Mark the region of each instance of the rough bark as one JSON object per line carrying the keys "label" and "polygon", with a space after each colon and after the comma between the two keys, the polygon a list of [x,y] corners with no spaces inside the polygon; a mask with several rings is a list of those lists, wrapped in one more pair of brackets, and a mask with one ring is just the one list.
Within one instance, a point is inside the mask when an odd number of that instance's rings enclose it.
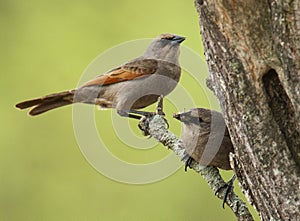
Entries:
{"label": "rough bark", "polygon": [[201,33],[210,74],[207,80],[207,85],[217,96],[233,141],[235,152],[235,171],[245,194],[258,211],[262,220],[300,220],[300,98],[300,1],[282,1],[226,0],[208,1],[196,0],[195,4],[199,15]]}

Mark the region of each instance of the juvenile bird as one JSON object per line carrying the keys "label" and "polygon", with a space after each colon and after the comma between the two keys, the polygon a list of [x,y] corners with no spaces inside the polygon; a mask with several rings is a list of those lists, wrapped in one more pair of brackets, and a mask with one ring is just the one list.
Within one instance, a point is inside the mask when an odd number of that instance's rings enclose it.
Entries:
{"label": "juvenile bird", "polygon": [[180,44],[186,38],[173,34],[162,34],[152,41],[143,55],[89,81],[80,87],[76,89],[66,91],[52,94],[18,103],[16,107],[21,109],[32,108],[29,112],[30,115],[34,116],[56,108],[75,103],[81,103],[94,104],[106,108],[113,108],[117,109],[118,113],[123,116],[130,116],[136,118],[140,117],[130,114],[131,110],[140,109],[155,103],[160,95],[167,95],[175,88],[180,78],[181,70],[179,63],[179,48]]}
{"label": "juvenile bird", "polygon": [[[222,114],[216,111],[211,110],[202,108],[195,108],[183,113],[174,114],[174,117],[183,123],[182,141],[185,149],[190,158],[191,158],[202,165],[207,166],[214,166],[226,170],[230,170],[229,153],[233,151],[233,146],[230,138],[229,133],[223,118]],[[189,159],[186,166],[189,166]]]}

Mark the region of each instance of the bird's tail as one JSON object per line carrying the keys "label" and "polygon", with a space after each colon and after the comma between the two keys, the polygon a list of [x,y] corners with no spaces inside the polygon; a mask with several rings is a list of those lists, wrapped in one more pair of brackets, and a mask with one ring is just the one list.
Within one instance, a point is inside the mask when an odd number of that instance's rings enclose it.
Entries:
{"label": "bird's tail", "polygon": [[29,114],[33,116],[38,115],[47,111],[60,107],[71,104],[73,103],[73,99],[75,91],[76,90],[69,90],[71,91],[66,91],[58,93],[51,94],[46,96],[35,99],[29,100],[16,104],[16,107],[20,109],[24,109],[32,107],[32,108],[29,113]]}

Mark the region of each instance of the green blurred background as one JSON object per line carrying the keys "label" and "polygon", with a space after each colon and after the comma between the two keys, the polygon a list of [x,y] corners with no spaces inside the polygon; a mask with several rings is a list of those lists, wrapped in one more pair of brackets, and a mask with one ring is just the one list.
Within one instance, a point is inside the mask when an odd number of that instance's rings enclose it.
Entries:
{"label": "green blurred background", "polygon": [[[13,107],[17,102],[49,93],[74,88],[88,64],[98,55],[109,48],[126,41],[143,38],[150,38],[166,32],[175,33],[188,37],[184,44],[198,52],[202,56],[203,50],[199,34],[198,18],[192,1],[177,1],[163,0],[141,1],[137,0],[109,1],[100,0],[76,1],[59,0],[45,1],[31,0],[27,1],[13,0],[0,1],[1,47],[1,76],[0,86],[1,101],[0,116],[1,120],[0,161],[0,221],[29,220],[131,220],[236,220],[229,208],[221,209],[221,201],[217,199],[202,178],[191,170],[185,173],[182,168],[168,178],[152,184],[138,185],[125,184],[111,180],[97,172],[86,160],[77,145],[73,130],[72,119],[72,107],[67,107],[33,118]],[[108,144],[115,155],[129,162],[142,163],[159,159],[171,152],[161,145],[149,150],[138,150],[129,148],[119,139],[108,139]],[[104,125],[107,137],[114,138],[114,131],[109,122],[110,111],[96,111],[98,130]],[[181,84],[189,88],[198,106],[209,106],[208,102],[193,90],[195,82],[190,76],[182,75]],[[176,134],[180,135],[180,124],[169,117],[171,128]],[[142,136],[136,128],[137,121],[130,121],[131,130],[138,136]],[[177,109],[167,102],[166,107],[169,116]],[[223,176],[228,180],[233,173],[226,172]]]}

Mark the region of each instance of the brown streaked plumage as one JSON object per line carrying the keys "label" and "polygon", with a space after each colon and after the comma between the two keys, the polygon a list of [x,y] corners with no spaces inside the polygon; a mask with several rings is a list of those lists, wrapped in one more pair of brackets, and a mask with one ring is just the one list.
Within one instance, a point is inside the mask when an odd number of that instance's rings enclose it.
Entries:
{"label": "brown streaked plumage", "polygon": [[125,64],[95,78],[89,81],[80,87],[76,89],[48,95],[38,98],[18,103],[16,107],[21,109],[32,108],[28,113],[33,116],[37,115],[53,109],[74,103],[82,103],[95,104],[102,107],[115,108],[118,110],[129,110],[143,108],[155,102],[160,95],[166,95],[174,89],[179,80],[181,71],[178,60],[179,56],[179,48],[180,44],[186,38],[171,34],[162,34],[153,40],[143,55]]}

